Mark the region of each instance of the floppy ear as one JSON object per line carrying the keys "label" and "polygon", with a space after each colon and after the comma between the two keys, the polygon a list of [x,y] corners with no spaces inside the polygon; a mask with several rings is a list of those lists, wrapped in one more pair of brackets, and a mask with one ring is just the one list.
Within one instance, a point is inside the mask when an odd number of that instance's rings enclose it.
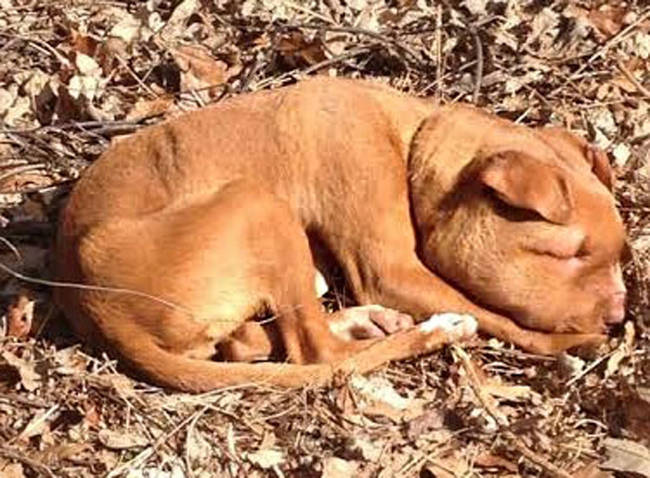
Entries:
{"label": "floppy ear", "polygon": [[483,184],[493,190],[501,200],[514,207],[535,211],[548,221],[559,224],[565,224],[569,222],[573,209],[573,203],[570,187],[563,172],[558,168],[541,162],[521,152],[511,151],[506,151],[488,157],[485,161],[485,165],[479,170],[478,177]]}
{"label": "floppy ear", "polygon": [[614,180],[614,175],[607,154],[599,148],[591,145],[584,139],[574,134],[563,128],[557,127],[545,127],[538,130],[549,145],[561,156],[566,156],[566,150],[567,146],[577,152],[587,163],[591,168],[591,170],[598,179],[603,184],[611,191],[613,190]]}

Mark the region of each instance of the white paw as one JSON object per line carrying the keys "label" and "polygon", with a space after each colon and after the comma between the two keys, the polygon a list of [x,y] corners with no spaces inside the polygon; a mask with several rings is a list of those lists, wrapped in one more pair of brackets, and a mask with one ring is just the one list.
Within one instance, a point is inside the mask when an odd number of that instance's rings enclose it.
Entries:
{"label": "white paw", "polygon": [[452,340],[456,340],[474,335],[477,331],[478,325],[477,321],[473,316],[465,314],[447,313],[433,315],[427,320],[419,324],[420,330],[424,332],[433,332],[436,330],[440,330],[446,333]]}

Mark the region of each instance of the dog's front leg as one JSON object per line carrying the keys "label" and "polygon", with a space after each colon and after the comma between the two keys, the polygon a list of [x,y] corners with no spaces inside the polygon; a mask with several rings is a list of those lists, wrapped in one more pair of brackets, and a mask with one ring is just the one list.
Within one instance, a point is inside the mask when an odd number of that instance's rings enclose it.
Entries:
{"label": "dog's front leg", "polygon": [[473,315],[477,320],[481,331],[505,341],[513,343],[530,352],[544,354],[555,354],[564,350],[580,347],[590,348],[603,342],[604,336],[596,334],[552,334],[523,329],[512,320],[504,316],[489,311],[477,305],[426,268],[414,255],[414,258],[397,260],[388,264],[384,262],[376,265],[372,272],[366,269],[371,262],[365,264],[364,276],[374,278],[358,285],[355,294],[361,302],[376,303],[410,314],[418,320],[424,320],[433,314],[448,312]]}

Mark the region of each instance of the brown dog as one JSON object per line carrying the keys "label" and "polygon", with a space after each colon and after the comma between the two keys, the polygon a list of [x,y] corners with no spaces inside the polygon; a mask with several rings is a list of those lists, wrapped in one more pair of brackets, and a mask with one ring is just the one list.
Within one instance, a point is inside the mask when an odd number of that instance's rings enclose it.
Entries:
{"label": "brown dog", "polygon": [[[466,106],[433,107],[428,103],[367,82],[336,79],[316,79],[278,90],[245,95],[144,130],[116,144],[89,169],[77,185],[62,216],[57,243],[57,268],[59,280],[130,290],[126,292],[58,288],[56,298],[77,331],[92,341],[100,340],[153,382],[194,392],[254,380],[289,386],[326,381],[336,370],[366,371],[386,361],[426,352],[467,331],[469,321],[446,333],[423,327],[411,328],[382,339],[343,341],[341,330],[359,325],[369,331],[373,321],[398,330],[408,322],[393,312],[366,308],[328,320],[314,294],[314,261],[321,271],[339,267],[354,298],[359,304],[378,304],[411,314],[418,321],[438,312],[449,311],[474,315],[483,331],[534,352],[551,353],[601,341],[607,324],[623,320],[625,292],[618,263],[625,235],[611,195],[611,173],[605,156],[563,130],[523,128]],[[277,344],[292,364],[216,363],[208,360],[219,343],[226,358],[246,360],[272,355]],[[266,312],[277,316],[269,328],[249,320]]]}

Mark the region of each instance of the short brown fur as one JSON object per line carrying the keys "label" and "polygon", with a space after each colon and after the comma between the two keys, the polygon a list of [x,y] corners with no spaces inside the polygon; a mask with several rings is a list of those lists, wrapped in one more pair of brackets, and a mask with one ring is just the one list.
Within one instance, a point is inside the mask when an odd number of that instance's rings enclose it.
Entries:
{"label": "short brown fur", "polygon": [[[58,280],[136,290],[179,305],[175,308],[137,295],[65,288],[56,291],[56,299],[80,335],[107,347],[151,381],[192,392],[256,380],[284,386],[326,382],[338,371],[367,371],[387,361],[427,352],[450,340],[444,333],[408,329],[382,339],[347,341],[333,334],[314,294],[314,260],[321,271],[335,265],[342,270],[348,289],[359,304],[381,304],[423,319],[438,311],[474,314],[482,330],[533,352],[550,353],[602,341],[606,323],[621,320],[624,292],[617,264],[624,233],[610,193],[611,175],[606,159],[567,131],[525,129],[463,105],[435,109],[431,104],[367,82],[318,78],[274,91],[244,95],[141,131],[111,147],[80,179],[61,217],[56,253]],[[209,360],[220,343],[237,360],[269,355],[279,342],[291,364],[216,363]],[[266,310],[278,317],[271,333],[247,321]],[[586,248],[590,258],[571,263],[580,247]]]}

